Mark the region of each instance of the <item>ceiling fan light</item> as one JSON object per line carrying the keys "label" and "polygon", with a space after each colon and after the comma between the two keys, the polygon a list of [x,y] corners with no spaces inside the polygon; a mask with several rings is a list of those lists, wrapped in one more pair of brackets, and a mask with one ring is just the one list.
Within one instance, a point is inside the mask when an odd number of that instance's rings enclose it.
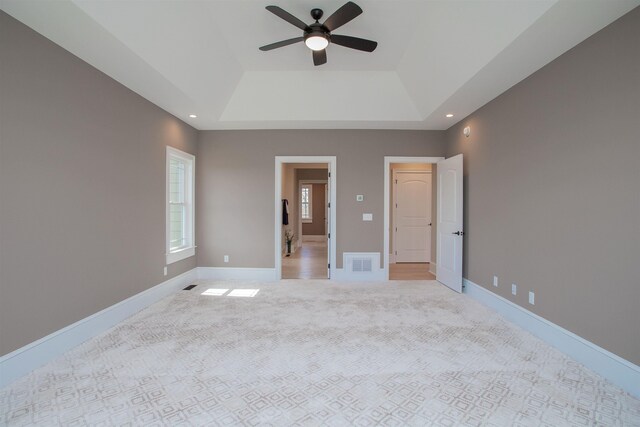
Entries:
{"label": "ceiling fan light", "polygon": [[328,46],[329,42],[328,42],[327,38],[320,36],[311,36],[307,38],[306,37],[305,42],[306,46],[310,49],[314,51],[319,51],[324,49]]}

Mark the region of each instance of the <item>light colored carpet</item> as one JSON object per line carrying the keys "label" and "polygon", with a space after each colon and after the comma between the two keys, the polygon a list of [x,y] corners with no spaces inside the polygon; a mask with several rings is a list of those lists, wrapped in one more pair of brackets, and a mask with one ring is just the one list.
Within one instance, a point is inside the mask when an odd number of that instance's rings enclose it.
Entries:
{"label": "light colored carpet", "polygon": [[[9,425],[277,425],[358,425],[482,425],[495,426],[530,425],[560,426],[571,425],[640,426],[640,402],[616,387],[468,297],[454,293],[435,282],[418,281],[377,284],[338,284],[326,281],[284,281],[278,284],[223,282],[207,283],[164,299],[102,335],[83,344],[62,357],[0,391],[0,422]],[[253,298],[199,295],[207,288],[260,288],[260,292]]]}

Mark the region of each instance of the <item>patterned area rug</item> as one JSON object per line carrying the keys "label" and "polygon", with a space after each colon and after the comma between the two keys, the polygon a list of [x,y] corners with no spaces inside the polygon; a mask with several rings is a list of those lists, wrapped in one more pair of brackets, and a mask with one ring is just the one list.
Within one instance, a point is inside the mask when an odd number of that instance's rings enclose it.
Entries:
{"label": "patterned area rug", "polygon": [[[459,295],[432,281],[339,284],[326,281],[283,281],[277,284],[242,282],[202,282],[193,289],[172,295],[0,391],[0,425],[237,425],[254,426],[375,425],[564,426],[569,425],[640,426],[640,401],[633,397],[465,295]],[[261,289],[254,297],[228,296],[233,289]],[[230,290],[223,294],[200,295],[209,288]]]}

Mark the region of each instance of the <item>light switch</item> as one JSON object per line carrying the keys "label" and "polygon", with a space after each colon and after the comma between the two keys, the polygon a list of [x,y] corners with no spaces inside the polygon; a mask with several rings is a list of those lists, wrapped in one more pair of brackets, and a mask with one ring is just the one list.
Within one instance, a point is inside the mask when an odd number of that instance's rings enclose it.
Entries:
{"label": "light switch", "polygon": [[362,218],[363,221],[372,221],[373,219],[373,214],[371,213],[363,213]]}
{"label": "light switch", "polygon": [[356,199],[358,202],[362,202],[364,199],[364,195],[358,195],[357,194]]}

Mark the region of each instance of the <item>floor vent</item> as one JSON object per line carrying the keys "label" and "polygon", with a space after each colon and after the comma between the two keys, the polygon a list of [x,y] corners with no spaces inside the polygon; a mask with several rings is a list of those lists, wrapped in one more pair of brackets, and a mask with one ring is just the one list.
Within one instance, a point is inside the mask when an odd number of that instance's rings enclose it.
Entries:
{"label": "floor vent", "polygon": [[182,290],[190,290],[196,287],[198,285],[190,285],[186,287]]}

